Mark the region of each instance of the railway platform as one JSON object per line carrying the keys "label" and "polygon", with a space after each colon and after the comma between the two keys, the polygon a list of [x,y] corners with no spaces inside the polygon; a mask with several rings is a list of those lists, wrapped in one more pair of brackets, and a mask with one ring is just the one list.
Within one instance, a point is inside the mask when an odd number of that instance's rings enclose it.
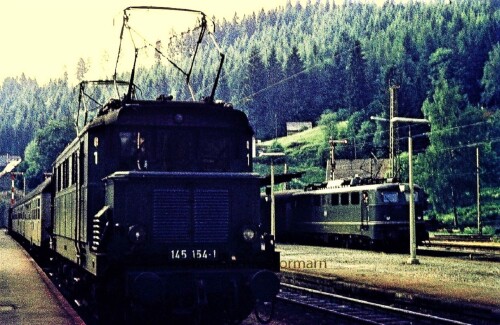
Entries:
{"label": "railway platform", "polygon": [[74,324],[85,324],[39,267],[17,242],[8,235],[5,229],[0,229],[0,325],[18,325],[55,324],[59,325]]}

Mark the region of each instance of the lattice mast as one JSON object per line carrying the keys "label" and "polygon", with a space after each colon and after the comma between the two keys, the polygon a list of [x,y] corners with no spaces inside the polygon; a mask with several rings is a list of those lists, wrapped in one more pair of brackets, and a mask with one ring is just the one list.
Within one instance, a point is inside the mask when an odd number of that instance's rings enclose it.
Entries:
{"label": "lattice mast", "polygon": [[397,91],[400,87],[396,85],[391,85],[389,89],[390,93],[390,153],[391,173],[391,177],[399,179],[400,173],[399,162],[398,158],[399,152],[399,135],[398,131],[397,122],[392,122],[394,118],[398,116],[398,110]]}

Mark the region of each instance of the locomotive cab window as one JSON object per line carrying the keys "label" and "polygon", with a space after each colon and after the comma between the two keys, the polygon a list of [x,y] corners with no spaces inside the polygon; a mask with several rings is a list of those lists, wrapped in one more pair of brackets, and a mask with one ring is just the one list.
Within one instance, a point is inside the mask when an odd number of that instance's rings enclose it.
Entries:
{"label": "locomotive cab window", "polygon": [[341,193],[340,199],[341,203],[341,205],[348,205],[349,203],[349,193]]}
{"label": "locomotive cab window", "polygon": [[228,138],[222,135],[215,133],[209,134],[205,137],[200,137],[200,158],[201,168],[208,171],[213,170],[221,171],[225,171],[229,169],[229,164],[230,142]]}
{"label": "locomotive cab window", "polygon": [[337,193],[335,193],[331,195],[331,204],[334,205],[339,205],[339,194]]}
{"label": "locomotive cab window", "polygon": [[358,192],[352,192],[351,195],[351,204],[355,205],[359,205],[360,203],[360,193]]}
{"label": "locomotive cab window", "polygon": [[243,168],[248,169],[246,150],[246,143],[244,137],[220,130],[215,130],[158,129],[145,131],[122,131],[118,132],[120,152],[119,157],[119,170],[180,171],[220,172],[233,171],[239,171]]}
{"label": "locomotive cab window", "polygon": [[[414,194],[414,202],[419,202],[419,195],[418,191],[415,191]],[[410,194],[409,192],[405,192],[405,198],[408,203],[410,200]]]}
{"label": "locomotive cab window", "polygon": [[387,203],[397,203],[399,195],[398,192],[381,192],[380,195],[381,193],[382,202]]}

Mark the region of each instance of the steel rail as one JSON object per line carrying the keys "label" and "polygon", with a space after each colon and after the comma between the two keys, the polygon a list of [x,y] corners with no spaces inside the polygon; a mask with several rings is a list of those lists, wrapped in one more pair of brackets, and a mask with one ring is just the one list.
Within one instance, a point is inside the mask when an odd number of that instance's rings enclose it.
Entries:
{"label": "steel rail", "polygon": [[[278,294],[278,298],[283,300],[292,302],[312,308],[355,320],[368,324],[385,324],[389,323],[414,324],[412,321],[405,322],[405,320],[395,316],[399,315],[403,315],[408,318],[417,318],[432,323],[463,325],[468,325],[468,323],[446,318],[385,305],[321,291],[309,288],[283,283],[281,283],[282,291]],[[312,295],[325,297],[334,300],[339,300],[342,302],[347,302],[354,305],[360,305],[364,308],[372,308],[372,310],[364,310],[361,308],[347,308],[344,304],[329,302],[325,303],[323,299]],[[286,297],[287,293],[291,293],[290,289],[311,294],[307,297],[301,296],[294,298]],[[331,307],[327,309],[326,305],[333,304],[335,308]],[[393,313],[398,315],[393,316],[383,313]],[[285,294],[283,289],[288,290]]]}

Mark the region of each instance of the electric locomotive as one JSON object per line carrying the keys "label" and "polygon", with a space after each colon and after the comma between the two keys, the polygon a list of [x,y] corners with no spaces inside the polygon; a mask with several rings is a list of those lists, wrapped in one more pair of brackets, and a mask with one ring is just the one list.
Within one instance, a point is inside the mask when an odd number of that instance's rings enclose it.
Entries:
{"label": "electric locomotive", "polygon": [[[339,244],[345,247],[365,247],[389,250],[400,250],[409,247],[409,187],[407,183],[389,182],[385,180],[354,178],[336,180],[308,187],[303,190],[299,190],[276,193],[276,236],[279,241],[319,242],[333,244]],[[414,186],[417,244],[428,239],[428,235],[423,218],[423,213],[427,207],[427,203],[424,191],[419,186]],[[264,199],[263,209],[269,209],[269,204],[265,205],[268,200]]]}
{"label": "electric locomotive", "polygon": [[[246,318],[256,299],[269,299],[277,293],[278,280],[272,271],[278,271],[279,259],[267,230],[259,227],[259,177],[252,173],[251,148],[252,130],[244,113],[225,106],[202,102],[150,101],[128,100],[106,105],[106,112],[93,120],[56,160],[54,168],[54,220],[52,249],[67,261],[73,278],[77,277],[78,287],[92,289],[82,293],[82,300],[99,300],[98,307],[107,310],[118,310],[124,303],[135,308],[184,312],[185,307],[224,311],[237,319]],[[100,292],[102,296],[91,299],[85,295]],[[91,282],[82,286],[86,278]]]}

